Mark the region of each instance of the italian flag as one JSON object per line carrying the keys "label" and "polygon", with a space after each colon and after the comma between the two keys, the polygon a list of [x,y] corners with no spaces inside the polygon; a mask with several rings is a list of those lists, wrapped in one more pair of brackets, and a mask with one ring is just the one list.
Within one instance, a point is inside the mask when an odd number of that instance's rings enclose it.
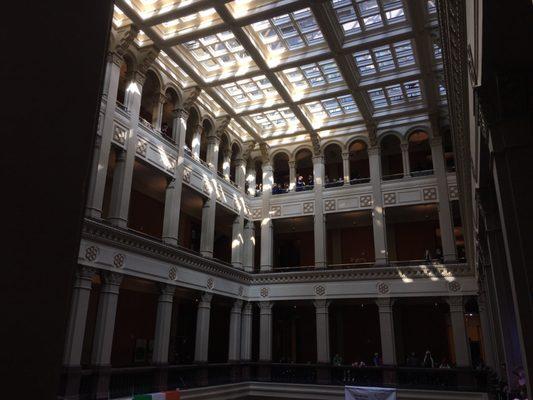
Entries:
{"label": "italian flag", "polygon": [[156,393],[139,395],[135,395],[132,399],[133,400],[180,400],[180,395],[179,390],[175,390],[177,391],[171,391]]}

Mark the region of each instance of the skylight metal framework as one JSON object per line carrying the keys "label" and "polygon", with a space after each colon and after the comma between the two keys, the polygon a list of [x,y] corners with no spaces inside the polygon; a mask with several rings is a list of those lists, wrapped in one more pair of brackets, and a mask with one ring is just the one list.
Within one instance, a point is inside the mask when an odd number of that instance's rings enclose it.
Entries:
{"label": "skylight metal framework", "polygon": [[445,101],[446,90],[436,76],[443,70],[438,39],[432,36],[437,24],[435,1],[429,0],[222,0],[217,2],[201,0],[117,0],[114,24],[134,23],[144,35],[138,43],[143,46],[153,43],[164,52],[165,65],[181,84],[196,85],[203,89],[202,101],[210,108],[233,118],[229,127],[241,137],[277,145],[301,140],[302,135],[308,135],[316,149],[321,137],[365,130],[371,138],[377,128],[406,116],[435,114],[439,112],[438,104]]}

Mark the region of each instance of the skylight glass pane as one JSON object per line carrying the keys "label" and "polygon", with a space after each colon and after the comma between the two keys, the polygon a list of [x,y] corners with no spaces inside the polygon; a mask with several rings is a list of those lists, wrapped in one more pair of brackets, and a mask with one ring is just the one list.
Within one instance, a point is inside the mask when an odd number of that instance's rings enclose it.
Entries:
{"label": "skylight glass pane", "polygon": [[307,64],[300,66],[284,70],[280,73],[287,79],[292,89],[298,89],[319,88],[329,84],[343,83],[342,76],[334,60],[326,60],[316,63]]}
{"label": "skylight glass pane", "polygon": [[410,40],[390,44],[367,50],[354,53],[354,58],[359,71],[362,76],[369,75],[380,72],[384,72],[416,64],[415,62],[412,45]]}

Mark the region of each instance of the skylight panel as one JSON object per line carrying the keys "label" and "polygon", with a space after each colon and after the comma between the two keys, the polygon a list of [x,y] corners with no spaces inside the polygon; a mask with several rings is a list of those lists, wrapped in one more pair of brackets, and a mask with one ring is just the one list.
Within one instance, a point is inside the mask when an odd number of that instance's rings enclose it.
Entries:
{"label": "skylight panel", "polygon": [[259,76],[247,79],[243,79],[238,81],[222,85],[222,89],[238,104],[260,101],[274,98],[279,95],[270,82],[263,74]]}
{"label": "skylight panel", "polygon": [[344,83],[342,76],[335,61],[331,59],[308,64],[283,70],[279,75],[287,81],[291,90],[296,91],[311,90],[317,88],[323,88],[329,85],[336,85]]}
{"label": "skylight panel", "polygon": [[244,49],[241,43],[236,39],[231,31],[226,31],[207,36],[199,39],[186,42],[184,46],[198,63],[208,71],[214,71],[223,68],[253,63],[251,57]]}
{"label": "skylight panel", "polygon": [[374,29],[406,21],[405,11],[401,0],[332,0],[332,5],[335,11],[336,16],[343,29],[345,36],[360,34],[363,31]]}
{"label": "skylight panel", "polygon": [[322,43],[323,41],[323,36],[309,7],[286,14],[252,24],[252,29],[258,36],[263,45],[265,45],[270,52],[280,52],[288,50],[296,50]]}
{"label": "skylight panel", "polygon": [[419,81],[410,81],[405,83],[389,85],[384,88],[372,89],[367,92],[374,107],[375,108],[381,108],[389,106],[393,106],[407,102],[419,101],[422,97],[420,83]]}
{"label": "skylight panel", "polygon": [[414,65],[415,62],[412,45],[410,40],[394,43],[390,46],[389,44],[368,50],[359,51],[354,54],[354,58],[359,71],[362,76],[389,71],[412,65]]}
{"label": "skylight panel", "polygon": [[358,112],[357,107],[353,98],[351,95],[344,95],[311,102],[303,104],[301,107],[311,117],[314,128],[319,128],[322,126],[327,124],[331,118],[343,118],[341,117],[352,115]]}
{"label": "skylight panel", "polygon": [[427,0],[427,8],[428,14],[432,14],[436,13],[436,1],[434,0]]}
{"label": "skylight panel", "polygon": [[271,110],[258,113],[250,115],[251,118],[256,125],[260,128],[264,130],[277,130],[284,129],[282,130],[294,129],[298,125],[299,121],[289,107],[284,107],[275,110]]}

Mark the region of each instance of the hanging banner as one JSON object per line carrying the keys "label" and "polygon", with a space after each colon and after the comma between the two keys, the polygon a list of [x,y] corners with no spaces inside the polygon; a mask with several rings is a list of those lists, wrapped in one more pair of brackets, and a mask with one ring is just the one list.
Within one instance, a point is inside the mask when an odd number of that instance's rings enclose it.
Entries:
{"label": "hanging banner", "polygon": [[396,389],[392,388],[363,387],[355,386],[345,386],[345,400],[396,400]]}

